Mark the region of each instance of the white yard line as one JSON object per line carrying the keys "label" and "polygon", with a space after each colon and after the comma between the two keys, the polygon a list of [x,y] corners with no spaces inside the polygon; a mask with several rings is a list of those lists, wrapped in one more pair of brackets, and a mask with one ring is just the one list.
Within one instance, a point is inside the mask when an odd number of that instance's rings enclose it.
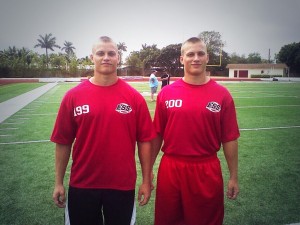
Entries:
{"label": "white yard line", "polygon": [[34,141],[34,140],[32,141],[24,141],[12,142],[8,142],[0,143],[0,145],[7,145],[22,144],[26,144],[35,143],[39,143],[50,142],[50,140],[38,140]]}
{"label": "white yard line", "polygon": [[[282,127],[276,127],[260,128],[241,128],[240,131],[251,131],[268,130],[283,129],[287,129],[300,128],[300,126],[284,126]],[[0,145],[6,145],[23,144],[40,143],[50,142],[50,140],[33,140],[31,141],[24,141],[12,142],[8,142],[0,143]]]}
{"label": "white yard line", "polygon": [[0,124],[7,125],[13,125],[18,124],[22,124],[25,122],[21,121],[23,122],[8,122],[2,123]]}
{"label": "white yard line", "polygon": [[300,128],[300,126],[282,126],[280,127],[269,127],[253,128],[241,128],[240,131],[255,131],[264,130],[268,130],[283,129],[289,129],[296,128]]}
{"label": "white yard line", "polygon": [[244,96],[238,97],[234,97],[234,99],[248,99],[255,98],[253,99],[262,98],[300,98],[297,96],[284,96],[280,95],[282,96],[246,96],[242,97]]}
{"label": "white yard line", "polygon": [[20,128],[15,128],[9,127],[7,128],[0,128],[0,130],[16,130]]}
{"label": "white yard line", "polygon": [[58,113],[43,113],[39,114],[25,114],[21,116],[30,116],[28,117],[35,116],[46,116],[51,115],[55,115]]}
{"label": "white yard line", "polygon": [[236,106],[236,108],[271,108],[286,107],[300,107],[300,105],[275,105],[273,106]]}

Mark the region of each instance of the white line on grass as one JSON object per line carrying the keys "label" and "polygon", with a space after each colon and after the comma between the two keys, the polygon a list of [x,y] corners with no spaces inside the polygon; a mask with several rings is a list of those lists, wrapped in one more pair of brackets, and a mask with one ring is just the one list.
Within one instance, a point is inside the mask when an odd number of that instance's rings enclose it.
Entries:
{"label": "white line on grass", "polygon": [[24,108],[21,110],[28,111],[34,111],[36,109],[28,108]]}
{"label": "white line on grass", "polygon": [[5,124],[6,125],[19,124],[23,124],[25,122],[21,121],[23,122],[10,122],[0,123],[4,125]]}
{"label": "white line on grass", "polygon": [[38,101],[39,103],[48,104],[59,104],[62,102],[57,102],[43,101]]}
{"label": "white line on grass", "polygon": [[248,99],[255,98],[253,99],[262,98],[298,98],[298,96],[243,96],[237,97],[239,96],[233,98],[236,99]]}
{"label": "white line on grass", "polygon": [[275,105],[273,106],[238,106],[235,108],[270,108],[285,107],[300,107],[300,105]]}
{"label": "white line on grass", "polygon": [[35,141],[24,141],[14,142],[10,142],[0,143],[0,145],[6,145],[21,144],[26,144],[35,143],[39,143],[50,142],[50,140],[37,140]]}
{"label": "white line on grass", "polygon": [[[46,116],[51,115],[55,115],[58,113],[42,113],[38,114],[25,114],[21,116],[30,116],[28,117],[35,116]],[[19,119],[18,117],[17,119]]]}
{"label": "white line on grass", "polygon": [[20,128],[13,128],[7,127],[9,128],[0,128],[0,130],[15,130]]}
{"label": "white line on grass", "polygon": [[[300,126],[287,126],[285,127],[277,127],[261,128],[243,128],[239,130],[241,131],[251,131],[268,130],[283,129],[300,128]],[[8,142],[0,143],[0,145],[5,145],[22,144],[39,143],[50,142],[50,140],[36,140],[34,141],[26,141],[12,142]]]}
{"label": "white line on grass", "polygon": [[253,128],[241,128],[240,131],[255,131],[264,130],[268,130],[283,129],[287,129],[296,128],[300,128],[300,126],[284,126],[282,127],[269,127]]}

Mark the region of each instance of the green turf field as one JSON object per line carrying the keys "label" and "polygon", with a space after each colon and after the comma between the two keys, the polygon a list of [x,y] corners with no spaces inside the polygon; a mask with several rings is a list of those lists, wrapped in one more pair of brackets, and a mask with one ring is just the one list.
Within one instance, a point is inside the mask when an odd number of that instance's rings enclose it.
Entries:
{"label": "green turf field", "polygon": [[5,101],[9,99],[17,96],[33,89],[41,86],[45,84],[43,83],[18,83],[14,84],[9,84],[1,86],[0,87],[0,103]]}
{"label": "green turf field", "polygon": [[[253,83],[241,82],[237,83],[221,83],[231,91],[235,100],[241,135],[239,142],[239,166],[240,194],[238,200],[234,201],[225,200],[225,225],[280,225],[300,222],[300,146],[300,83],[260,82]],[[75,84],[71,83],[61,83],[5,121],[0,124],[0,175],[1,179],[0,190],[0,225],[58,225],[63,224],[63,209],[56,208],[52,201],[52,193],[54,181],[54,144],[49,142],[49,138],[60,102],[64,93]],[[137,225],[153,225],[153,216],[155,193],[153,193],[151,200],[147,206],[137,208]],[[13,84],[5,91],[6,86],[0,86],[0,100],[10,98],[3,96],[11,92],[16,93],[19,88],[18,84]],[[150,92],[147,83],[132,83],[141,92]],[[223,166],[225,185],[228,175],[225,160],[221,150],[219,155]],[[155,108],[155,103],[150,103],[150,97],[145,96],[152,116]],[[29,84],[24,84],[23,90],[30,90]],[[68,183],[68,173],[64,184]],[[137,183],[140,183],[140,170]],[[158,161],[155,166],[155,173],[158,165]]]}

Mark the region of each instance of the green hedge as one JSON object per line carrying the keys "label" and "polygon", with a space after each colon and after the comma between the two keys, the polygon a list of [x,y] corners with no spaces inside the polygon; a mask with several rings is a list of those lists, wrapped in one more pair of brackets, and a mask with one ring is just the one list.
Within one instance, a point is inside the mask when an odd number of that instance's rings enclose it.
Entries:
{"label": "green hedge", "polygon": [[251,74],[251,78],[267,78],[280,77],[284,77],[281,75],[274,75],[260,74]]}

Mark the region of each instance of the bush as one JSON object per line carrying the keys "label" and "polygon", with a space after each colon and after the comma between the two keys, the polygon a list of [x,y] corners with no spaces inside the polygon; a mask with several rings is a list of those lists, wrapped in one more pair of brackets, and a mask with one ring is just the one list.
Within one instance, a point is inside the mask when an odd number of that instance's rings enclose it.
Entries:
{"label": "bush", "polygon": [[261,74],[251,74],[251,78],[267,78],[280,77],[284,77],[281,75],[275,75]]}

